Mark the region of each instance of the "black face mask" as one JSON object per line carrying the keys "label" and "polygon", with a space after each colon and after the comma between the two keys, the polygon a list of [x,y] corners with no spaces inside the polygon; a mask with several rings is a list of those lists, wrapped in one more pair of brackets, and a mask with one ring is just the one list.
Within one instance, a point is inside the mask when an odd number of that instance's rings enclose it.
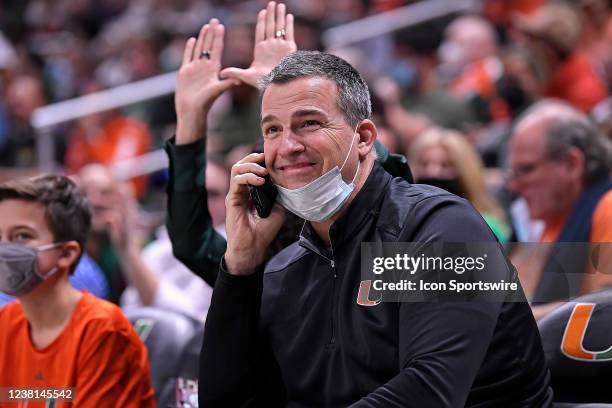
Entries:
{"label": "black face mask", "polygon": [[426,184],[434,186],[440,188],[458,196],[465,197],[458,179],[456,178],[420,178],[418,181],[419,184]]}

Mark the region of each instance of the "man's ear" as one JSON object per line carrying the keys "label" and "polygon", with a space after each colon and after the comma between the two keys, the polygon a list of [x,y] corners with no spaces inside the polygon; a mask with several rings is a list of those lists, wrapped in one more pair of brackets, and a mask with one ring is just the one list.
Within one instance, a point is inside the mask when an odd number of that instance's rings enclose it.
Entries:
{"label": "man's ear", "polygon": [[58,267],[70,269],[77,261],[81,253],[81,249],[80,245],[77,241],[71,240],[73,241],[68,241],[62,244],[60,248],[61,250],[61,254],[58,260]]}
{"label": "man's ear", "polygon": [[357,132],[359,136],[358,149],[359,154],[360,158],[364,158],[369,154],[371,154],[375,142],[377,137],[377,129],[374,123],[370,119],[365,119],[358,125]]}
{"label": "man's ear", "polygon": [[584,153],[576,147],[573,147],[568,150],[566,154],[566,158],[570,174],[574,180],[581,181],[583,178],[586,170]]}

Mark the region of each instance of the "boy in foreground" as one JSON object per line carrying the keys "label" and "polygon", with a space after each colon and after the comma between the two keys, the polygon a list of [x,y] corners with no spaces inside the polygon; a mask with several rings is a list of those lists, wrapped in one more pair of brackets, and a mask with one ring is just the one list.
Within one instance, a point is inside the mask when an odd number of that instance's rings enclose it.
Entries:
{"label": "boy in foreground", "polygon": [[[91,223],[91,212],[88,202],[72,181],[64,176],[45,175],[0,184],[0,291],[17,297],[18,301],[0,309],[0,386],[4,388],[0,407],[26,406],[30,408],[51,406],[58,407],[155,407],[145,346],[119,308],[86,292],[80,292],[70,285],[68,277],[74,270],[82,253]],[[55,388],[60,393],[42,393]],[[17,401],[16,396],[28,398]]]}

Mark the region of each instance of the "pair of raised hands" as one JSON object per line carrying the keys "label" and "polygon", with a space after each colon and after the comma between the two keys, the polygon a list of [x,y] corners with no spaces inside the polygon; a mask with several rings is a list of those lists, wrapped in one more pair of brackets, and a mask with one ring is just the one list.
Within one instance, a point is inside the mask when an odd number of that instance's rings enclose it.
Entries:
{"label": "pair of raised hands", "polygon": [[252,64],[248,69],[228,68],[221,70],[221,64],[224,42],[224,27],[217,19],[213,19],[202,27],[197,38],[189,38],[186,43],[178,76],[175,97],[175,104],[177,116],[177,127],[176,144],[184,144],[191,143],[204,135],[206,131],[208,111],[219,95],[231,87],[243,83],[256,87],[259,80],[273,69],[285,55],[298,50],[294,38],[294,16],[286,13],[286,6],[281,3],[277,4],[273,1],[268,3],[267,7],[258,13],[255,34],[254,57]]}

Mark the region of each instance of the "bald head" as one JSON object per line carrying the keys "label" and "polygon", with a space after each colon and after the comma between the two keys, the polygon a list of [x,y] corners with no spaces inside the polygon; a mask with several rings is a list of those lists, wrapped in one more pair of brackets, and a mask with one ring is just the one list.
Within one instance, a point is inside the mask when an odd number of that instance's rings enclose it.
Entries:
{"label": "bald head", "polygon": [[122,200],[124,196],[130,196],[127,185],[118,181],[113,175],[109,168],[100,164],[88,164],[81,169],[78,174],[77,179],[78,184],[89,200],[93,210],[92,227],[92,232],[101,232],[106,230],[106,215],[110,209],[117,200]]}
{"label": "bald head", "polygon": [[495,54],[497,50],[497,36],[494,28],[491,23],[481,17],[480,16],[463,16],[456,19],[448,26],[445,32],[446,41],[450,41],[460,47],[464,54],[466,62],[472,62],[489,57]]}
{"label": "bald head", "polygon": [[586,125],[590,124],[587,116],[567,103],[559,100],[551,99],[545,99],[533,105],[517,119],[513,135],[522,134],[525,128],[530,128],[534,126],[548,128],[551,123],[580,123]]}
{"label": "bald head", "polygon": [[561,159],[571,150],[575,150],[583,157],[584,165],[583,182],[588,183],[609,173],[611,168],[612,148],[609,142],[590,121],[586,115],[565,102],[552,99],[547,99],[535,104],[519,117],[512,133],[510,156],[520,150],[536,150],[542,153],[541,158]]}
{"label": "bald head", "polygon": [[44,101],[41,83],[37,78],[26,76],[20,76],[9,82],[6,92],[7,105],[12,114],[22,120],[28,120],[33,111],[37,108],[43,105]]}

